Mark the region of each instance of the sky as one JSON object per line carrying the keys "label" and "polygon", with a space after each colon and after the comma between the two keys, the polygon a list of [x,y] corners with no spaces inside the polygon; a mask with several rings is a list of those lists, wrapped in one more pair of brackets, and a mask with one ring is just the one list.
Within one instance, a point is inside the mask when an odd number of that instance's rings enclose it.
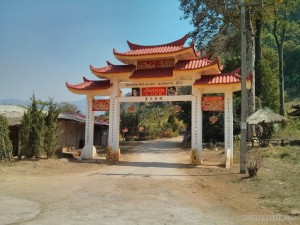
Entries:
{"label": "sky", "polygon": [[194,29],[188,20],[180,20],[184,13],[179,9],[179,0],[41,0],[0,0],[0,100],[13,98],[24,101],[29,99],[34,94],[37,99],[46,100],[53,98],[55,102],[80,100],[86,97],[82,95],[77,95],[69,92],[65,85],[66,81],[72,84],[82,83],[82,76],[94,80],[99,79],[90,72],[89,64],[96,68],[106,66],[106,61],[116,64],[122,64],[113,55],[114,48],[119,52],[125,52],[129,50],[127,40],[135,44],[148,45],[155,45],[167,43],[177,40]]}

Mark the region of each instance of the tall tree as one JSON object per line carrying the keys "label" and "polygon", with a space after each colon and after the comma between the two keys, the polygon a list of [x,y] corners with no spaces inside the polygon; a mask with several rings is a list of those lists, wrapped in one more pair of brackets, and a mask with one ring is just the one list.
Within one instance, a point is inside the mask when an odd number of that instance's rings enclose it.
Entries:
{"label": "tall tree", "polygon": [[58,146],[58,128],[57,119],[60,112],[56,103],[54,103],[53,99],[50,99],[49,103],[47,103],[48,107],[48,112],[45,118],[45,128],[46,126],[45,135],[45,141],[44,145],[47,157],[47,158],[51,157],[57,148]]}
{"label": "tall tree", "polygon": [[3,160],[7,161],[8,159],[11,160],[12,156],[12,151],[13,149],[11,141],[9,137],[9,128],[7,118],[1,115],[0,116],[0,161]]}
{"label": "tall tree", "polygon": [[21,151],[26,155],[30,157],[31,157],[35,156],[37,160],[41,155],[42,154],[44,149],[45,125],[44,117],[43,108],[39,108],[38,103],[37,99],[36,101],[34,94],[31,99],[31,105],[28,107],[27,112],[25,112],[21,122],[21,130],[20,134],[21,144]]}
{"label": "tall tree", "polygon": [[279,76],[280,94],[280,111],[279,109],[280,114],[284,116],[285,115],[284,106],[285,101],[284,96],[284,84],[283,63],[283,45],[286,33],[287,9],[287,1],[284,1],[284,3],[282,7],[281,1],[274,1],[273,7],[274,19],[273,25],[273,29],[272,31],[275,38],[278,54],[279,67],[279,71],[278,78]]}
{"label": "tall tree", "polygon": [[[184,13],[183,19],[191,18],[191,23],[194,25],[195,29],[191,34],[196,40],[196,46],[200,49],[205,47],[203,46],[213,40],[214,40],[213,44],[209,46],[214,46],[219,40],[224,47],[226,43],[234,43],[232,44],[240,43],[240,41],[236,41],[240,34],[240,30],[241,26],[240,21],[240,14],[239,5],[240,1],[236,0],[226,0],[222,1],[216,0],[180,0],[180,8]],[[246,76],[252,72],[253,75],[252,80],[252,86],[249,92],[248,114],[255,112],[255,87],[256,79],[254,63],[255,64],[255,28],[254,23],[255,19],[260,15],[256,12],[259,7],[254,4],[249,4],[247,2],[246,13],[246,18],[245,31],[247,39],[246,52]],[[249,135],[253,136],[254,129],[249,129]],[[257,41],[261,41],[261,39],[257,37]],[[238,52],[241,52],[240,48]],[[257,51],[261,51],[259,48]],[[235,45],[240,47],[240,45]]]}
{"label": "tall tree", "polygon": [[281,115],[285,115],[284,105],[285,103],[284,70],[284,63],[283,59],[284,49],[283,49],[286,38],[287,33],[296,28],[295,27],[299,29],[299,24],[296,24],[290,21],[290,14],[295,11],[295,9],[299,8],[299,1],[295,0],[276,0],[272,1],[267,3],[269,3],[273,13],[273,20],[272,33],[275,39],[277,50],[278,55],[279,71],[278,75],[279,79],[280,99],[280,109],[279,111]]}
{"label": "tall tree", "polygon": [[270,48],[266,47],[263,47],[263,57],[261,67],[262,81],[264,85],[262,85],[261,90],[261,94],[260,98],[261,102],[263,108],[268,108],[272,109],[276,112],[280,111],[279,110],[279,82],[277,74],[278,72],[278,60],[275,49]]}

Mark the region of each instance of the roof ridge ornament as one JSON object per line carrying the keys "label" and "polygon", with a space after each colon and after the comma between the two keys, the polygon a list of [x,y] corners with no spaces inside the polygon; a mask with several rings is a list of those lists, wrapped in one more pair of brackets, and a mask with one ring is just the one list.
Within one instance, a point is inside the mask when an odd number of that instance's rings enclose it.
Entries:
{"label": "roof ridge ornament", "polygon": [[85,77],[83,77],[83,81],[86,82],[90,82],[90,80],[89,80]]}

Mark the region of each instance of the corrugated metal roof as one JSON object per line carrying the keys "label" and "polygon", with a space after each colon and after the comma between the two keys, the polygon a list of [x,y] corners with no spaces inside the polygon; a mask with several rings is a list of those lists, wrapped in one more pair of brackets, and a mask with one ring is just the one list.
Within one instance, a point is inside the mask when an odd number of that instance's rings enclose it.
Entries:
{"label": "corrugated metal roof", "polygon": [[[27,110],[27,108],[22,106],[12,105],[0,105],[0,114],[6,117],[10,126],[19,125],[21,124],[21,120],[24,114]],[[86,116],[82,114],[72,113],[60,113],[58,117],[58,119],[62,119],[75,121],[85,123],[86,119]],[[98,121],[95,120],[94,123],[98,125],[108,125],[107,123]]]}
{"label": "corrugated metal roof", "polygon": [[[78,113],[60,113],[58,117],[60,119],[70,120],[80,122],[85,123],[86,119],[86,116],[82,114]],[[101,125],[109,125],[105,122],[103,122],[97,121],[95,119],[94,124]]]}
{"label": "corrugated metal roof", "polygon": [[15,105],[0,105],[0,114],[7,118],[8,122],[9,125],[12,126],[21,124],[21,119],[26,111],[27,111],[26,107]]}

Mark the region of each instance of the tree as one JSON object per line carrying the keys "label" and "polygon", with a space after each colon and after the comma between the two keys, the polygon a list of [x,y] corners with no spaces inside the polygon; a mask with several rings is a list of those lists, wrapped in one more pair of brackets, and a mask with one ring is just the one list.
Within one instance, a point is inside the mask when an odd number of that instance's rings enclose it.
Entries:
{"label": "tree", "polygon": [[279,82],[277,74],[278,70],[278,60],[276,56],[276,52],[273,48],[264,47],[263,50],[263,56],[262,63],[261,67],[262,81],[264,85],[262,85],[261,90],[260,101],[261,99],[262,108],[268,108],[272,109],[276,112],[280,111],[279,110],[279,92],[278,85],[279,87]]}
{"label": "tree", "polygon": [[[215,46],[215,43],[220,42],[219,47],[220,45],[227,46],[226,43],[231,43],[229,46],[237,45],[241,41],[236,41],[237,37],[240,37],[240,18],[239,1],[233,0],[226,0],[222,1],[216,0],[200,0],[196,1],[192,0],[180,0],[180,8],[184,13],[183,19],[190,19],[195,28],[195,30],[191,32],[192,37],[196,40],[196,45],[199,49],[203,49],[204,45]],[[247,39],[246,60],[246,75],[253,73],[252,81],[252,86],[250,90],[249,97],[248,114],[254,113],[255,109],[255,69],[254,71],[255,53],[254,49],[255,47],[255,31],[253,23],[259,14],[256,13],[257,7],[247,7],[246,14],[246,25],[245,30]],[[214,44],[210,43],[212,40]]]}
{"label": "tree", "polygon": [[[283,63],[283,45],[286,33],[286,29],[287,13],[287,1],[285,1],[283,7],[279,4],[274,3],[273,7],[274,19],[272,32],[275,38],[278,53],[279,69],[279,75],[278,73],[280,88],[280,114],[284,116],[285,115],[284,108],[284,101],[285,103],[284,96],[284,84]],[[278,17],[282,16],[283,23],[279,24],[280,22]]]}
{"label": "tree", "polygon": [[51,157],[57,148],[58,146],[58,130],[57,119],[60,112],[56,103],[53,102],[53,99],[50,99],[49,103],[47,104],[48,106],[48,112],[46,117],[45,118],[45,128],[46,126],[45,135],[45,141],[44,145],[47,156],[47,158]]}
{"label": "tree", "polygon": [[139,118],[137,113],[135,112],[127,112],[125,109],[121,111],[120,118],[120,126],[121,130],[127,128],[128,132],[125,134],[123,134],[127,136],[125,137],[132,137],[138,134],[138,130]]}
{"label": "tree", "polygon": [[300,32],[300,5],[298,0],[294,10],[290,12],[288,17],[289,19],[289,23],[291,28],[287,30],[288,32],[285,38],[285,42],[283,47],[284,51],[283,59],[284,61],[284,78],[285,90],[290,98],[295,98],[300,97],[299,89],[300,83],[300,65],[297,59],[299,59],[300,55],[300,38],[299,40]]}
{"label": "tree", "polygon": [[9,160],[7,159],[12,160],[12,145],[11,141],[9,137],[9,131],[8,122],[5,116],[0,115],[0,160],[5,160],[5,161]]}
{"label": "tree", "polygon": [[61,102],[58,106],[58,110],[59,108],[60,112],[65,113],[75,113],[80,112],[79,108],[75,105],[67,102]]}
{"label": "tree", "polygon": [[271,1],[270,5],[272,9],[273,15],[272,33],[275,39],[278,55],[279,71],[278,75],[279,79],[280,99],[280,109],[279,113],[284,116],[285,115],[284,106],[285,102],[284,89],[284,64],[283,58],[284,50],[283,48],[287,33],[291,30],[299,28],[299,24],[291,23],[290,21],[289,14],[299,7],[299,1],[291,0],[274,0],[276,1]]}
{"label": "tree", "polygon": [[28,107],[27,112],[25,112],[21,122],[21,129],[20,133],[21,145],[21,150],[26,156],[31,157],[35,156],[37,160],[39,158],[43,152],[44,148],[45,128],[45,123],[44,119],[45,117],[43,111],[43,107],[40,109],[34,95],[33,95],[31,99],[31,105]]}

